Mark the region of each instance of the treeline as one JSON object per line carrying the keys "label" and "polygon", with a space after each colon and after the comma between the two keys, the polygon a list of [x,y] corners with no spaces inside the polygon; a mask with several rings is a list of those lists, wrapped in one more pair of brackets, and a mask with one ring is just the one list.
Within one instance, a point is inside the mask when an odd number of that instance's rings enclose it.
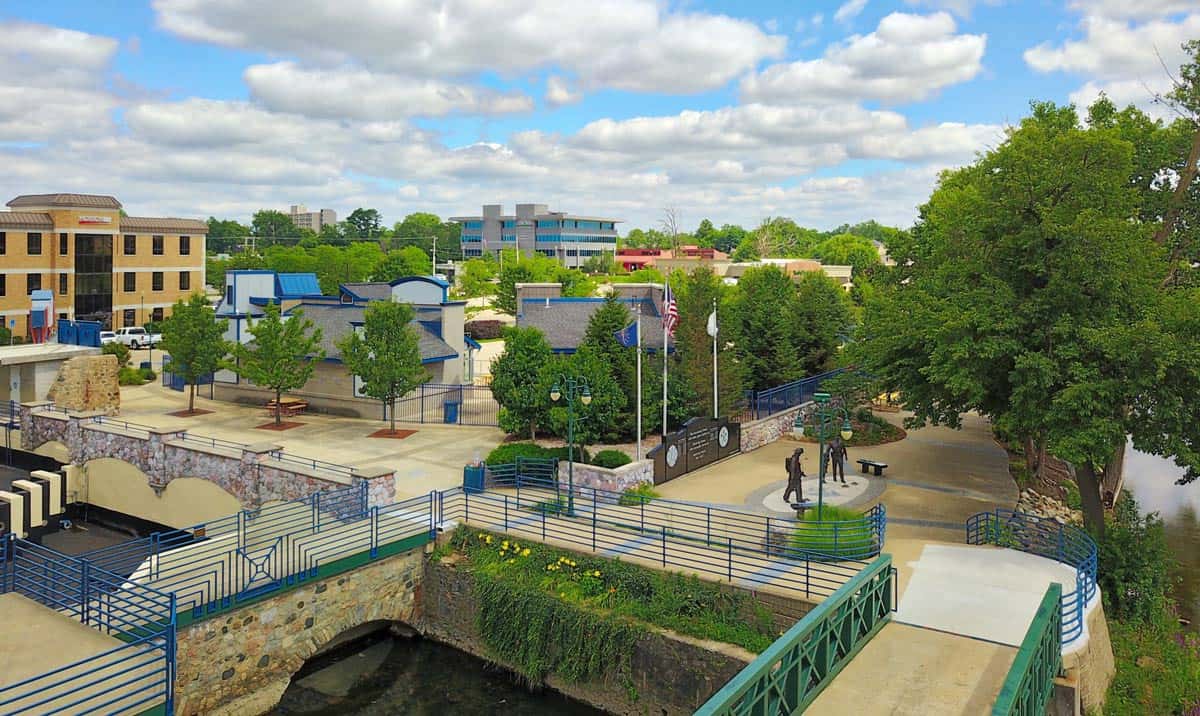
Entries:
{"label": "treeline", "polygon": [[233,255],[227,259],[207,258],[207,275],[209,284],[219,290],[225,289],[225,271],[240,269],[267,269],[284,273],[316,273],[324,295],[334,295],[340,283],[368,281],[389,281],[403,276],[416,275],[431,275],[433,266],[430,255],[420,247],[411,245],[385,251],[378,242],[355,242],[344,245],[318,244],[313,246],[273,244],[256,251],[244,251]]}
{"label": "treeline", "polygon": [[435,214],[424,212],[411,213],[390,228],[384,226],[379,210],[359,207],[337,224],[323,226],[320,232],[296,226],[288,214],[275,210],[264,209],[254,213],[249,227],[234,220],[208,219],[208,250],[213,253],[232,253],[249,244],[262,248],[274,245],[302,246],[308,248],[326,244],[345,244],[353,242],[375,240],[397,248],[401,245],[417,245],[430,254],[436,239],[438,256],[450,259],[461,259],[460,226],[452,222],[444,222]]}

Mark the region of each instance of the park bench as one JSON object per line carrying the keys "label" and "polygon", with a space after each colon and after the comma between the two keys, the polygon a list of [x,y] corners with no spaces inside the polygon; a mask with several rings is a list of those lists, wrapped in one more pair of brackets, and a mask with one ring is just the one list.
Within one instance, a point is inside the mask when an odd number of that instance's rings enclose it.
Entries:
{"label": "park bench", "polygon": [[[308,405],[307,401],[296,399],[283,399],[279,401],[279,411],[282,416],[290,417],[303,412],[307,409]],[[276,407],[276,400],[269,400],[265,406],[266,410],[270,415],[274,416]]]}
{"label": "park bench", "polygon": [[875,476],[882,476],[883,472],[888,466],[886,463],[876,461],[868,459],[858,459],[857,462],[861,467],[861,471],[863,474],[867,474],[869,469],[873,468]]}

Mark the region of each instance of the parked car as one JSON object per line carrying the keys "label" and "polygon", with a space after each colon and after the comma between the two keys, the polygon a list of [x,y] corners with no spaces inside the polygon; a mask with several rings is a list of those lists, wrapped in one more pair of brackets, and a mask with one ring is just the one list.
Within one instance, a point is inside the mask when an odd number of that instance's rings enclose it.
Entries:
{"label": "parked car", "polygon": [[100,345],[118,342],[116,332],[112,331],[101,331],[99,334]]}
{"label": "parked car", "polygon": [[116,330],[116,339],[131,349],[138,349],[144,347],[156,345],[161,342],[162,338],[161,334],[155,333],[149,333],[142,327],[127,327]]}

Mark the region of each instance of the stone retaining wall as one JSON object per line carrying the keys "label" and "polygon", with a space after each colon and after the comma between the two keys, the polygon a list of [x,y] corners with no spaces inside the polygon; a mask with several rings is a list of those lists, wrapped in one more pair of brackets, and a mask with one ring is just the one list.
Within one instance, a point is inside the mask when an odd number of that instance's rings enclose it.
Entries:
{"label": "stone retaining wall", "polygon": [[[654,461],[644,459],[613,469],[578,463],[574,463],[574,483],[576,487],[593,488],[618,493],[642,483],[653,483]],[[560,461],[558,468],[558,478],[561,483],[566,483],[568,478],[568,464]]]}
{"label": "stone retaining wall", "polygon": [[802,415],[806,420],[815,408],[815,403],[808,402],[801,405],[784,410],[761,419],[741,424],[741,452],[749,452],[771,443],[779,439],[784,435],[792,431],[797,416]]}
{"label": "stone retaining wall", "polygon": [[1063,668],[1067,675],[1067,680],[1074,682],[1082,709],[1088,713],[1101,713],[1109,684],[1115,675],[1115,660],[1101,596],[1098,592],[1095,597],[1097,603],[1087,611],[1085,618],[1087,642],[1082,648],[1063,654]]}
{"label": "stone retaining wall", "polygon": [[423,580],[424,549],[417,549],[368,564],[356,570],[311,583],[223,615],[180,628],[177,637],[176,713],[184,716],[206,714],[240,716],[265,713],[275,706],[303,663],[344,632],[375,621],[413,623]]}

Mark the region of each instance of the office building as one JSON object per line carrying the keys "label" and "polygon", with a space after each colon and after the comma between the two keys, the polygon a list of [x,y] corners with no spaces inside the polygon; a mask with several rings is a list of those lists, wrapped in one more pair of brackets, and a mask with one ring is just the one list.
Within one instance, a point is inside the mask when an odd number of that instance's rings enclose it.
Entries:
{"label": "office building", "polygon": [[579,267],[590,257],[598,254],[615,252],[617,236],[615,225],[620,219],[576,215],[550,211],[547,204],[517,204],[515,215],[502,214],[502,205],[483,205],[481,216],[453,217],[449,219],[462,225],[461,243],[464,258],[480,257],[485,254],[498,255],[502,249],[516,249],[526,257],[536,252],[557,259],[566,266]]}
{"label": "office building", "polygon": [[295,226],[301,229],[309,229],[319,234],[324,226],[333,226],[337,224],[336,212],[331,209],[322,209],[318,211],[309,212],[305,205],[290,205],[289,210],[289,216]]}
{"label": "office building", "polygon": [[141,325],[150,320],[161,320],[177,300],[204,289],[206,222],[192,219],[122,216],[121,203],[111,196],[76,194],[21,195],[6,203],[11,211],[0,211],[0,316],[15,335],[23,339],[31,334],[33,291],[51,290],[55,319],[98,320],[107,328]]}

